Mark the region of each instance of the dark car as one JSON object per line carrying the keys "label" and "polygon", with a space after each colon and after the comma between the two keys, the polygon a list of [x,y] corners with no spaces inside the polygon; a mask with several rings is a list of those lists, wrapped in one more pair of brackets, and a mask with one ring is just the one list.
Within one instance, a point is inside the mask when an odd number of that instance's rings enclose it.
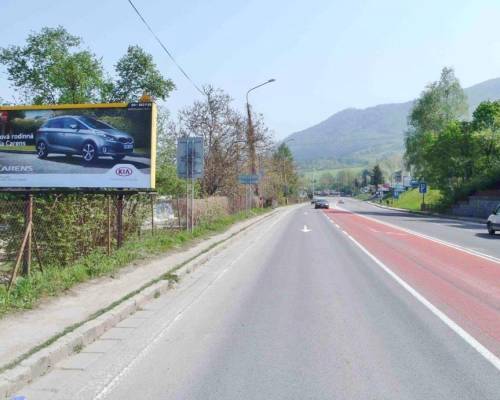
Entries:
{"label": "dark car", "polygon": [[121,160],[128,154],[133,153],[134,147],[134,139],[130,135],[115,128],[108,124],[90,117],[84,116],[75,116],[67,115],[48,119],[37,131],[35,136],[37,153],[39,158],[44,159],[51,153],[71,155],[81,155],[84,161],[89,163],[95,160],[100,156],[110,156],[116,160]]}
{"label": "dark car", "polygon": [[327,200],[323,199],[317,199],[315,203],[315,209],[329,209],[329,203]]}

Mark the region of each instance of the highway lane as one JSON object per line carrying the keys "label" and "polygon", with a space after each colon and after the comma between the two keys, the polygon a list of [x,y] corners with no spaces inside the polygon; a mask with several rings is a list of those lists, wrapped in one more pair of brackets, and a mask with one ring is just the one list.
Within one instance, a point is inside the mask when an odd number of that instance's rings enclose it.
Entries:
{"label": "highway lane", "polygon": [[[485,223],[481,223],[422,215],[378,207],[367,202],[360,201],[350,198],[342,198],[344,204],[340,204],[343,208],[361,215],[383,221],[446,241],[462,246],[469,249],[490,255],[500,259],[500,234],[493,236],[489,236],[485,227]],[[338,197],[333,197],[329,199],[333,205],[337,203],[339,199]]]}
{"label": "highway lane", "polygon": [[351,240],[344,231],[354,231],[351,225],[352,214],[333,215],[305,206],[283,211],[252,230],[181,282],[178,288],[159,298],[109,332],[100,340],[60,365],[53,371],[21,392],[31,399],[348,399],[497,399],[500,392],[500,371],[381,268]]}

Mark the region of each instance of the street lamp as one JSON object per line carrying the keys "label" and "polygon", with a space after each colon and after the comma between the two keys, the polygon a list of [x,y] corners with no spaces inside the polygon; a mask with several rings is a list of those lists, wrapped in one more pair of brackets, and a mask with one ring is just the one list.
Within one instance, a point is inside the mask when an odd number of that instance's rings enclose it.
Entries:
{"label": "street lamp", "polygon": [[251,111],[248,97],[250,92],[258,88],[270,83],[275,82],[275,79],[269,79],[269,80],[256,86],[249,89],[246,94],[246,103],[248,124],[247,137],[247,141],[249,149],[249,153],[251,174],[256,174],[255,153],[255,138],[253,126],[251,118]]}

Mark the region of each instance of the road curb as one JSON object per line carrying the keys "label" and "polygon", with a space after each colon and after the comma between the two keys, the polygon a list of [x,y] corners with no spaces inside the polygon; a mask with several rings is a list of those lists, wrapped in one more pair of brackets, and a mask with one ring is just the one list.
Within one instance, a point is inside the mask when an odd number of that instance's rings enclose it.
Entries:
{"label": "road curb", "polygon": [[150,301],[176,286],[174,283],[164,275],[175,273],[179,279],[205,263],[212,257],[224,249],[234,240],[254,226],[279,212],[275,210],[266,214],[255,217],[254,221],[226,237],[202,250],[191,258],[165,271],[161,275],[147,283],[140,288],[122,297],[107,307],[98,311],[86,320],[66,328],[66,330],[47,341],[54,341],[36,351],[13,367],[0,374],[0,400],[14,394],[32,381],[48,372],[54,365],[71,355],[77,353],[84,347],[93,342],[121,321],[137,311]]}
{"label": "road curb", "polygon": [[366,201],[369,203],[377,207],[392,210],[405,212],[418,215],[438,217],[438,218],[447,219],[457,220],[469,222],[486,223],[486,219],[477,218],[471,217],[464,217],[456,216],[445,214],[432,212],[422,211],[409,210],[395,207],[392,207],[376,203],[371,201]]}

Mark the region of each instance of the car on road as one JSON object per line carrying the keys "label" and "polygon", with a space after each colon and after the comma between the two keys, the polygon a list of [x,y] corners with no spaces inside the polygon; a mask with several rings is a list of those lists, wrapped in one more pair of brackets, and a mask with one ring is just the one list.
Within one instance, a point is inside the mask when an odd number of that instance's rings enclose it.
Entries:
{"label": "car on road", "polygon": [[323,199],[317,199],[315,203],[315,209],[329,209],[329,203],[327,200]]}
{"label": "car on road", "polygon": [[96,160],[101,156],[109,156],[116,160],[121,160],[127,155],[132,154],[134,150],[134,139],[127,133],[119,130],[106,123],[87,116],[66,115],[48,119],[36,132],[35,137],[35,141],[37,154],[40,159],[45,159],[51,153],[70,155],[81,155],[84,163],[90,163]]}
{"label": "car on road", "polygon": [[487,230],[490,235],[494,235],[496,231],[496,230],[500,230],[500,203],[488,218],[487,223]]}

